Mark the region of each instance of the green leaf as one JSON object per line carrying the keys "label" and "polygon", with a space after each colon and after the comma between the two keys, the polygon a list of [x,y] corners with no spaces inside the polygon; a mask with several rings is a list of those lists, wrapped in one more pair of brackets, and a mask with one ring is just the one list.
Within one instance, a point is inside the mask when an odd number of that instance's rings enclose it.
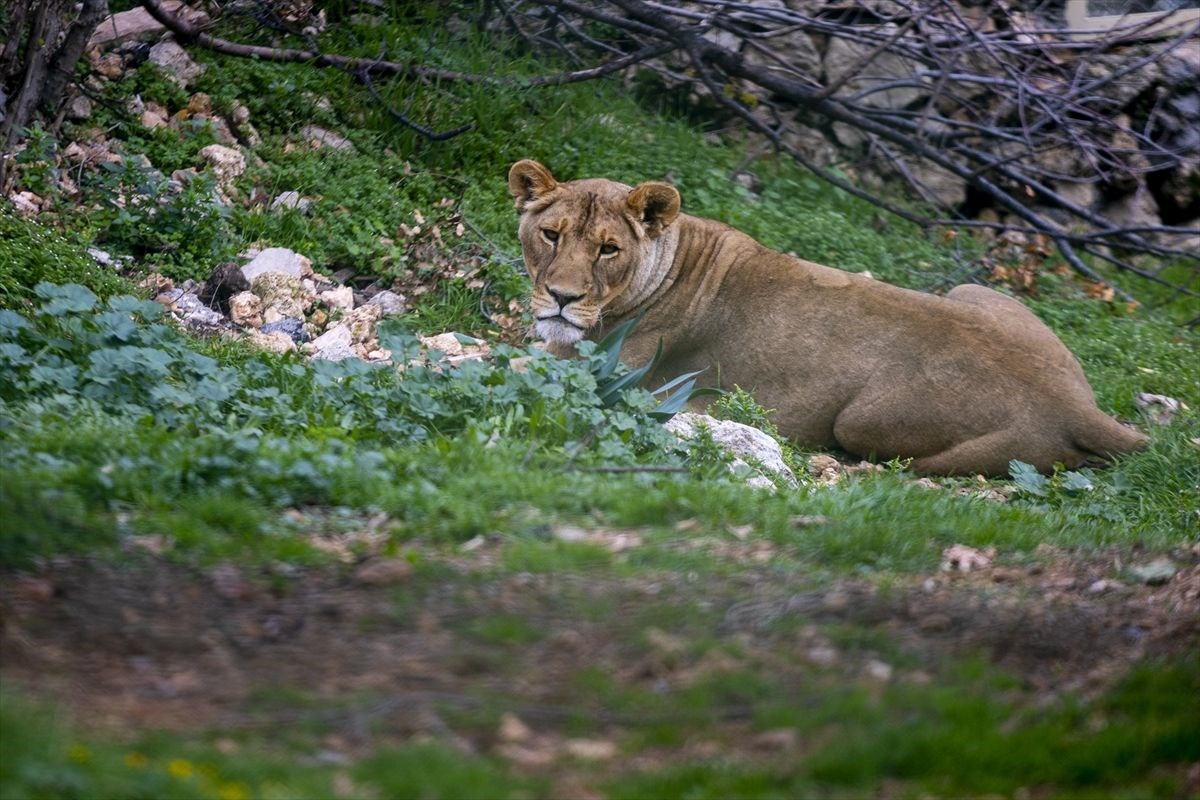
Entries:
{"label": "green leaf", "polygon": [[1070,492],[1091,491],[1095,488],[1094,484],[1090,477],[1083,473],[1072,471],[1068,471],[1063,476],[1063,480],[1061,485],[1063,489]]}
{"label": "green leaf", "polygon": [[1012,460],[1009,464],[1009,473],[1017,486],[1022,492],[1042,497],[1047,494],[1048,480],[1030,464],[1017,460]]}
{"label": "green leaf", "polygon": [[62,316],[66,314],[90,311],[96,304],[98,299],[92,291],[83,286],[76,284],[69,284],[58,286],[45,282],[41,282],[34,288],[37,295],[47,301],[40,309],[41,313],[51,316]]}

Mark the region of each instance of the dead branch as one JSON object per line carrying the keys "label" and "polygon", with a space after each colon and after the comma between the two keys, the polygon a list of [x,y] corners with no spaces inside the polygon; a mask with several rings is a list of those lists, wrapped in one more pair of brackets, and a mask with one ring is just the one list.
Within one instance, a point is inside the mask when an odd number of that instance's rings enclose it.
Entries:
{"label": "dead branch", "polygon": [[[856,0],[770,4],[736,0],[694,0],[682,4],[642,0],[529,0],[489,3],[475,22],[481,28],[573,67],[522,80],[467,73],[432,66],[322,53],[315,47],[287,49],[223,40],[165,11],[158,0],[141,0],[144,6],[182,41],[231,55],[336,67],[355,75],[381,103],[371,77],[392,75],[420,81],[537,87],[597,79],[633,68],[657,73],[665,91],[693,91],[825,181],[925,228],[953,225],[981,231],[1006,229],[1048,238],[1077,273],[1105,283],[1097,263],[1167,288],[1176,295],[1200,296],[1199,197],[1174,188],[1174,175],[1200,175],[1200,152],[1172,115],[1171,91],[1197,91],[1200,75],[1166,78],[1197,52],[1200,24],[1147,38],[1164,16],[1124,23],[1099,38],[1081,39],[1056,20],[1036,19],[1012,4],[961,5],[953,0]],[[393,118],[434,140],[464,133],[465,127],[443,133],[426,128],[384,103]],[[926,210],[912,210],[893,198],[896,186],[908,187]],[[813,135],[828,150],[838,148],[834,161],[812,155]],[[1137,201],[1147,210],[1138,214],[1117,211]],[[1170,263],[1183,266],[1169,278],[1162,272]]]}

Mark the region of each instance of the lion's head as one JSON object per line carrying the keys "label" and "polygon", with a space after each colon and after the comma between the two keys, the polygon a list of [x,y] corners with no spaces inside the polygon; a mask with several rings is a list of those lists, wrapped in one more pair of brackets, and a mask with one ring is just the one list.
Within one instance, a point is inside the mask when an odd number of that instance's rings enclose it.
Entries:
{"label": "lion's head", "polygon": [[558,345],[572,345],[598,324],[606,311],[622,312],[636,306],[656,288],[670,263],[662,245],[673,237],[664,235],[680,211],[680,193],[666,183],[650,182],[633,187],[603,179],[584,180],[559,183],[544,165],[528,159],[514,164],[508,175],[509,188],[521,217],[519,232],[526,263],[534,284],[532,306],[538,336]]}

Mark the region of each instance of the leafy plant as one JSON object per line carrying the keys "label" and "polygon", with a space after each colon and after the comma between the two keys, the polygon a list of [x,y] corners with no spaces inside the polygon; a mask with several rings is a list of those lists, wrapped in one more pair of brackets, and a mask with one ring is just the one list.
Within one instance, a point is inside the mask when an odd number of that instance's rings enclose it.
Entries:
{"label": "leafy plant", "polygon": [[103,184],[108,210],[101,215],[105,241],[142,259],[146,259],[171,277],[204,277],[230,248],[230,238],[227,233],[226,221],[229,211],[214,198],[215,182],[211,175],[201,174],[179,183],[169,180],[155,170],[145,168],[133,159],[101,165],[109,175]]}
{"label": "leafy plant", "polygon": [[[589,365],[597,385],[597,395],[604,406],[611,408],[624,401],[624,392],[640,385],[643,379],[653,371],[661,359],[662,351],[661,338],[652,359],[638,368],[626,368],[620,361],[620,352],[628,336],[644,316],[644,312],[623,323],[608,333],[589,354]],[[666,422],[683,409],[689,401],[699,396],[721,394],[720,390],[711,388],[695,388],[695,377],[702,371],[693,371],[674,378],[648,393],[654,397],[663,396],[646,414],[661,422]]]}

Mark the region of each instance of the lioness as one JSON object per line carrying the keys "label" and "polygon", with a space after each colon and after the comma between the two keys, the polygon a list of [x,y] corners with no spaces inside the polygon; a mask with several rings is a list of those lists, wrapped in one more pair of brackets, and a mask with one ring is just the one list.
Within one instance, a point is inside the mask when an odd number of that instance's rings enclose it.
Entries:
{"label": "lioness", "polygon": [[941,474],[1004,474],[1013,458],[1045,470],[1139,449],[1147,438],[1101,412],[1079,364],[1055,335],[1018,301],[979,285],[961,285],[942,297],[907,290],[775,252],[725,224],[680,213],[680,194],[666,183],[649,182],[633,187],[601,178],[559,183],[544,165],[524,159],[511,167],[507,180],[520,215],[519,233],[533,286],[532,304],[537,332],[557,355],[570,356],[580,338],[597,339],[618,323],[645,312],[620,353],[626,364],[640,365],[652,357],[660,338],[664,349],[658,378],[700,369],[708,385],[745,387],[764,407],[776,409],[780,432],[806,447],[837,447],[863,457],[912,459],[912,470]]}

